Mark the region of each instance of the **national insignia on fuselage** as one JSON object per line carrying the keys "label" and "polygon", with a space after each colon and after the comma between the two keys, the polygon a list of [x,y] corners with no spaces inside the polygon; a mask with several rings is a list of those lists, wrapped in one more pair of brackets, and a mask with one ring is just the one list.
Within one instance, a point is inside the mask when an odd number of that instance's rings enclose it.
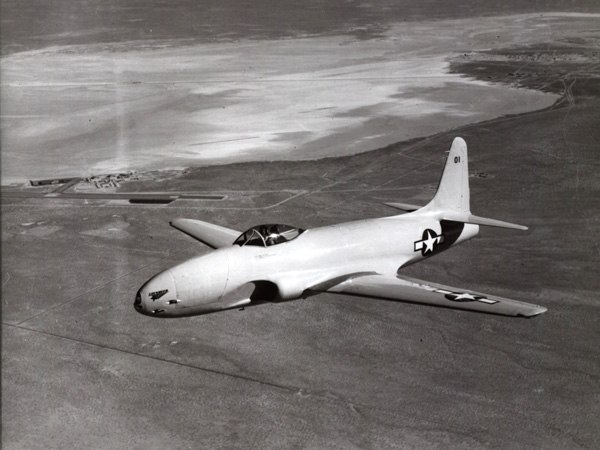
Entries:
{"label": "national insignia on fuselage", "polygon": [[426,255],[431,254],[434,252],[436,246],[444,241],[444,235],[442,234],[438,235],[435,231],[430,229],[423,230],[422,239],[414,242],[414,252],[421,251],[422,255]]}

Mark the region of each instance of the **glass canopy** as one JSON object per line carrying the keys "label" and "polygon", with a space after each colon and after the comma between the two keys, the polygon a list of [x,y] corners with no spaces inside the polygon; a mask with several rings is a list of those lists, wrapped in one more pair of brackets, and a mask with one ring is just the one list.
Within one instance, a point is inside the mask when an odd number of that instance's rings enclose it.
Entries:
{"label": "glass canopy", "polygon": [[240,235],[233,244],[236,245],[243,246],[248,245],[265,247],[283,243],[294,239],[304,232],[304,229],[295,228],[287,225],[277,224],[266,224],[253,227]]}

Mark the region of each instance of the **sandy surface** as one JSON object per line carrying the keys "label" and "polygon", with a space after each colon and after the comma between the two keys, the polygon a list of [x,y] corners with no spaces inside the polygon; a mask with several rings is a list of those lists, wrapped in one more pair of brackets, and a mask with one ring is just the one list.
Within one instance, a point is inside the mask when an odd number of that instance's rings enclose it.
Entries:
{"label": "sandy surface", "polygon": [[[600,447],[599,336],[600,195],[598,191],[600,87],[598,78],[577,77],[564,101],[551,109],[489,122],[363,154],[317,161],[261,162],[199,168],[171,180],[139,182],[148,190],[182,190],[231,189],[227,202],[175,202],[167,206],[116,205],[108,201],[2,198],[2,448],[31,449],[65,448],[216,449],[280,448],[551,449],[591,449]],[[175,217],[193,217],[241,230],[261,222],[282,222],[307,228],[363,218],[397,214],[382,203],[395,200],[423,205],[434,192],[453,135],[462,135],[469,145],[470,180],[473,213],[528,225],[528,232],[485,228],[476,239],[404,270],[406,275],[537,303],[549,308],[545,314],[528,320],[337,295],[319,295],[303,300],[176,320],[160,320],[137,314],[132,305],[137,288],[156,271],[211,250],[167,225]],[[266,189],[303,191],[286,198],[261,196]]]}
{"label": "sandy surface", "polygon": [[[469,107],[463,97],[473,98],[473,112],[489,97],[487,80],[562,93],[562,99],[546,110],[487,121],[366,153],[314,161],[255,162],[206,167],[124,183],[122,190],[214,192],[228,196],[224,201],[176,201],[167,206],[125,204],[110,200],[2,197],[2,447],[11,449],[86,448],[319,448],[513,448],[600,449],[599,338],[600,195],[598,181],[600,129],[600,82],[597,69],[597,32],[586,32],[590,18],[515,19],[501,36],[481,25],[469,32],[451,26],[466,49],[500,47],[486,56],[479,53],[454,61],[454,72],[471,75],[472,80],[442,75],[405,85],[405,77],[386,81],[373,67],[400,69],[398,58],[447,71],[445,57],[464,50],[447,44],[429,25],[430,47],[404,33],[365,43],[342,37],[336,53],[324,44],[322,56],[305,58],[299,48],[276,40],[280,53],[258,52],[266,42],[243,43],[260,70],[245,72],[240,53],[227,53],[231,46],[190,46],[176,50],[82,47],[13,55],[2,68],[14,81],[2,86],[2,96],[9,89],[12,111],[3,110],[3,165],[7,164],[5,140],[18,132],[24,147],[9,154],[14,172],[57,161],[79,170],[87,164],[114,164],[119,141],[124,161],[154,165],[165,154],[140,152],[140,142],[151,149],[172,148],[162,135],[181,136],[191,153],[212,150],[195,137],[236,131],[236,126],[211,119],[224,106],[238,112],[231,117],[273,117],[256,106],[258,94],[281,107],[281,127],[298,117],[316,117],[313,141],[303,135],[287,135],[282,143],[306,142],[297,149],[306,151],[314,141],[336,145],[355,131],[357,140],[376,129],[361,114],[386,122],[385,107],[394,125],[410,120],[385,102],[415,99],[432,110],[446,104],[438,123]],[[382,204],[393,200],[423,205],[433,193],[454,135],[464,136],[469,146],[471,201],[473,213],[528,225],[528,232],[484,228],[476,239],[404,271],[407,275],[546,305],[547,313],[529,320],[326,294],[299,301],[176,320],[156,320],[136,313],[131,305],[138,287],[155,272],[210,250],[167,225],[175,217],[197,218],[241,230],[262,222],[282,222],[306,228],[397,213]],[[318,111],[319,95],[304,104],[300,88],[293,94],[304,109],[285,102],[289,84],[302,83],[308,96],[318,81],[334,87],[344,79],[343,109]],[[235,88],[228,91],[223,76],[205,84],[190,81],[202,70],[219,74],[225,66]],[[374,103],[351,102],[353,86],[372,86]],[[526,97],[532,91],[497,86],[501,101],[513,91]],[[181,71],[160,64],[172,51]],[[203,66],[193,54],[203,48],[210,65]],[[47,84],[33,87],[44,63]],[[537,48],[523,48],[532,35],[540,40]],[[276,145],[264,129],[260,145]],[[430,123],[426,114],[413,120],[413,125]],[[182,53],[189,51],[189,71],[183,67]],[[519,41],[517,50],[502,50],[514,39]],[[392,39],[407,44],[397,54]],[[278,99],[267,84],[281,85]],[[206,128],[191,134],[190,122]],[[101,158],[95,148],[114,149]],[[396,128],[388,122],[380,133]],[[320,96],[335,96],[323,87]],[[165,83],[180,76],[182,83]],[[368,78],[357,76],[364,67]]]}
{"label": "sandy surface", "polygon": [[394,25],[380,39],[362,40],[346,36],[244,41],[233,43],[195,44],[174,40],[137,43],[55,47],[13,54],[2,58],[2,183],[62,175],[86,175],[125,169],[175,168],[209,163],[263,159],[297,159],[358,153],[417,136],[423,136],[490,118],[545,108],[557,100],[555,95],[489,83],[448,73],[449,58],[467,51],[501,48],[516,43],[537,43],[558,40],[577,32],[592,33],[599,16],[580,14],[545,14],[409,23]]}

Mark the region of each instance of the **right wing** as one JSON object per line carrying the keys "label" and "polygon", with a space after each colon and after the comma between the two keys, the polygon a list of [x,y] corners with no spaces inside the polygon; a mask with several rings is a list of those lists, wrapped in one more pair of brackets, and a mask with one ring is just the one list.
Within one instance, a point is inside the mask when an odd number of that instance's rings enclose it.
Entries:
{"label": "right wing", "polygon": [[362,296],[382,299],[412,302],[502,315],[530,317],[540,314],[546,311],[545,307],[505,298],[462,289],[400,276],[394,277],[375,274],[362,276],[358,274],[333,285],[323,283],[310,289],[316,291]]}
{"label": "right wing", "polygon": [[170,222],[170,225],[197,240],[213,248],[218,248],[232,245],[235,240],[241,233],[241,232],[216,225],[210,223],[192,219],[178,218]]}

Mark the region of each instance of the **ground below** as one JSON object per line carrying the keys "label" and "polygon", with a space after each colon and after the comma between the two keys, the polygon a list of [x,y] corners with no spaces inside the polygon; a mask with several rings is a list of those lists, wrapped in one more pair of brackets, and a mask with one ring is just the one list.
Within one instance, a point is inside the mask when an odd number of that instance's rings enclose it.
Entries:
{"label": "ground below", "polygon": [[[600,212],[598,173],[600,161],[600,82],[596,76],[562,71],[563,100],[547,110],[495,120],[353,156],[302,162],[253,163],[193,169],[159,181],[124,184],[121,190],[218,192],[227,196],[226,200],[178,200],[166,206],[125,204],[109,200],[2,198],[2,441],[5,448],[333,448],[597,448],[600,444],[598,427],[600,367],[597,348],[600,336],[599,268]],[[387,201],[425,203],[433,193],[453,136],[463,136],[469,145],[472,210],[476,214],[530,225],[529,232],[483,229],[479,238],[407,270],[408,275],[546,305],[548,312],[530,321],[407,304],[328,295],[292,302],[181,320],[157,320],[136,314],[132,305],[137,288],[156,271],[209,249],[167,226],[170,219],[180,216],[201,219],[241,230],[257,223],[280,222],[306,227],[397,213],[381,204]],[[504,83],[517,68],[495,68],[494,76]]]}

